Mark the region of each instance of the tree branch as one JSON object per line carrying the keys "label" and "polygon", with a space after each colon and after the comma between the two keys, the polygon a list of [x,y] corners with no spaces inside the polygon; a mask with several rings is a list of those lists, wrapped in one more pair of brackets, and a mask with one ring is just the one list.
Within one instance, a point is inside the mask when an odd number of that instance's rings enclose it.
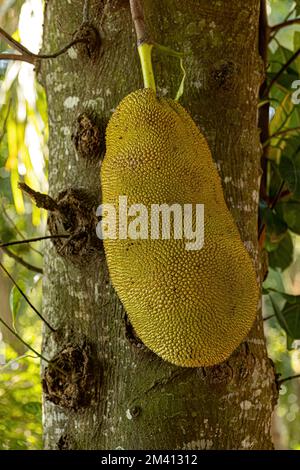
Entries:
{"label": "tree branch", "polygon": [[81,43],[87,43],[87,39],[81,38],[74,39],[65,46],[57,51],[53,53],[49,54],[36,54],[30,51],[24,46],[17,41],[4,30],[0,27],[0,36],[13,48],[17,50],[21,54],[5,53],[0,55],[0,60],[15,60],[24,61],[33,65],[35,65],[36,61],[42,59],[48,59],[55,58],[63,54],[70,48],[76,44]]}
{"label": "tree branch", "polygon": [[289,133],[294,131],[298,131],[300,130],[300,126],[296,126],[298,127],[294,127],[286,129],[276,132],[269,137],[272,138]]}
{"label": "tree branch", "polygon": [[13,329],[1,318],[0,319],[0,323],[1,323],[22,343],[31,351],[38,357],[40,358],[49,364],[49,367],[51,367],[55,369],[60,372],[60,373],[66,377],[67,377],[67,375],[65,371],[55,365],[52,361],[48,359],[40,353],[38,352],[34,349],[25,341],[23,339],[17,332]]}
{"label": "tree branch", "polygon": [[[285,183],[285,181],[283,180],[280,185],[271,204],[268,204],[268,208],[271,210],[273,210],[281,197],[282,193]],[[259,226],[258,237],[259,242],[261,241],[266,225],[265,223],[262,223],[260,227]],[[271,317],[267,317],[266,319],[270,318]]]}
{"label": "tree branch", "polygon": [[34,54],[34,57],[36,57],[36,59],[49,59],[58,57],[58,56],[63,54],[69,49],[73,46],[79,43],[88,43],[87,39],[81,38],[77,38],[68,43],[68,44],[59,50],[51,54]]}
{"label": "tree branch", "polygon": [[15,60],[25,62],[34,65],[35,63],[34,59],[30,56],[18,54],[6,53],[2,53],[4,54],[0,54],[0,60]]}
{"label": "tree branch", "polygon": [[32,55],[31,51],[30,51],[24,46],[17,41],[4,30],[0,27],[0,37],[2,37],[5,41],[8,44],[14,49],[24,54],[29,56]]}
{"label": "tree branch", "polygon": [[2,247],[2,249],[6,255],[14,259],[15,261],[31,271],[43,274],[43,270],[40,268],[29,263],[21,257],[16,254],[12,252],[6,247]]}
{"label": "tree branch", "polygon": [[270,28],[271,33],[274,33],[285,27],[292,26],[290,25],[296,24],[300,24],[300,18],[296,18],[288,20],[287,20],[272,26]]}
{"label": "tree branch", "polygon": [[18,339],[30,350],[39,357],[48,363],[50,362],[50,361],[39,353],[34,349],[26,342],[22,339],[20,335],[13,330],[5,321],[0,318],[0,322]]}
{"label": "tree branch", "polygon": [[272,314],[268,316],[263,318],[263,321],[266,321],[276,316],[274,315],[276,314]]}
{"label": "tree branch", "polygon": [[296,375],[287,377],[282,379],[278,381],[279,386],[280,385],[285,382],[292,380],[296,378],[300,378],[300,374],[298,374]]}
{"label": "tree branch", "polygon": [[[3,213],[6,218],[12,226],[14,229],[20,236],[23,240],[25,240],[25,236],[23,234],[18,228],[12,219],[7,212],[3,202],[1,202],[1,205]],[[30,247],[31,249],[41,256],[43,256],[43,255],[40,251],[33,247]]]}
{"label": "tree branch", "polygon": [[10,274],[2,263],[0,261],[0,266],[15,286],[22,296],[26,301],[32,309],[38,316],[48,327],[52,332],[55,332],[56,331],[39,312],[30,301],[29,299]]}
{"label": "tree branch", "polygon": [[52,212],[59,212],[59,208],[55,200],[48,195],[35,191],[26,184],[22,182],[19,182],[17,187],[27,194],[30,198],[34,200],[35,203],[38,208],[42,208]]}
{"label": "tree branch", "polygon": [[262,144],[263,148],[267,147],[273,138],[287,134],[293,132],[298,131],[300,130],[300,126],[295,126],[297,127],[294,127],[282,130],[275,132],[271,135],[270,135],[268,140],[264,141]]}
{"label": "tree branch", "polygon": [[47,239],[62,238],[69,238],[69,235],[65,234],[60,234],[62,235],[53,235],[38,237],[22,240],[13,241],[0,244],[0,248],[3,248],[9,246],[24,244],[26,244],[38,241]]}
{"label": "tree branch", "polygon": [[266,89],[264,93],[264,97],[267,97],[272,87],[277,81],[284,72],[296,59],[300,54],[300,47],[291,57],[282,67],[276,74],[270,82]]}

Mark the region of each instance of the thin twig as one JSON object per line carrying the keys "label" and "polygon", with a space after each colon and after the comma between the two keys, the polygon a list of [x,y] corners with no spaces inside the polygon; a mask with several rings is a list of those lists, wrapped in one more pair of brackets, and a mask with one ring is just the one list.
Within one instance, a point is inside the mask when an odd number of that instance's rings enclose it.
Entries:
{"label": "thin twig", "polygon": [[70,48],[76,44],[81,43],[85,43],[88,41],[83,38],[74,39],[65,46],[57,51],[53,53],[49,54],[36,54],[30,51],[24,46],[17,41],[4,30],[0,27],[0,36],[13,48],[17,50],[21,54],[12,54],[10,53],[0,54],[0,60],[15,60],[24,61],[34,65],[37,60],[44,59],[48,59],[55,58],[63,54]]}
{"label": "thin twig", "polygon": [[38,356],[35,355],[35,356],[28,354],[24,354],[20,356],[19,356],[15,359],[13,359],[4,364],[1,368],[0,366],[0,371],[2,371],[8,368],[13,364],[18,362],[19,361],[23,359],[29,358],[38,359]]}
{"label": "thin twig", "polygon": [[300,24],[300,18],[296,18],[288,20],[277,24],[270,27],[271,33],[274,33],[285,27],[292,26],[290,25],[296,24]]}
{"label": "thin twig", "polygon": [[33,54],[36,59],[48,59],[55,58],[64,53],[73,46],[79,43],[87,43],[87,40],[83,38],[78,38],[73,40],[65,46],[59,50],[51,54]]}
{"label": "thin twig", "polygon": [[63,234],[59,235],[53,235],[38,237],[22,240],[13,241],[0,244],[0,248],[1,248],[9,246],[24,244],[26,244],[39,241],[42,240],[48,239],[65,238],[69,238],[69,235]]}
{"label": "thin twig", "polygon": [[130,0],[130,5],[132,18],[135,28],[137,39],[137,44],[138,46],[146,42],[150,43],[148,35],[146,31],[146,27],[144,18],[144,14],[142,5],[141,0]]}
{"label": "thin twig", "polygon": [[[288,13],[285,17],[283,21],[283,22],[287,22],[289,20],[296,10],[296,4],[293,9],[289,12]],[[277,31],[273,33],[272,37],[269,38],[271,39],[269,40],[274,39],[278,42],[276,38],[277,32],[278,34],[279,28]]]}
{"label": "thin twig", "polygon": [[272,211],[275,207],[277,203],[280,198],[281,194],[285,184],[285,183],[284,179],[281,183],[279,188],[270,206],[270,208]]}
{"label": "thin twig", "polygon": [[[7,212],[3,202],[1,202],[2,212],[3,210],[4,215],[9,222],[22,239],[25,240],[25,236],[23,234],[18,228],[15,223]],[[40,251],[33,247],[30,247],[31,249],[41,256],[43,256],[43,255]]]}
{"label": "thin twig", "polygon": [[[282,191],[284,187],[285,183],[285,181],[283,180],[280,185],[271,204],[267,207],[271,210],[273,210],[275,207],[282,194]],[[260,241],[265,227],[266,227],[266,224],[264,222],[259,229],[258,234],[258,241]]]}
{"label": "thin twig", "polygon": [[291,57],[282,67],[276,74],[270,82],[266,89],[265,88],[264,96],[267,97],[272,87],[277,81],[284,72],[296,59],[300,54],[300,47]]}
{"label": "thin twig", "polygon": [[52,332],[55,332],[55,330],[39,312],[34,306],[26,295],[16,282],[11,275],[7,270],[4,265],[0,262],[0,266],[2,269],[13,283],[18,290],[22,296],[26,301],[32,309],[38,316],[48,327]]}
{"label": "thin twig", "polygon": [[50,363],[50,361],[34,349],[26,342],[22,339],[20,335],[13,330],[2,318],[0,318],[0,322],[18,339],[30,350],[36,355],[48,363]]}
{"label": "thin twig", "polygon": [[274,315],[276,314],[272,314],[268,316],[263,318],[263,321],[266,321],[276,316]]}
{"label": "thin twig", "polygon": [[[278,131],[271,135],[268,140],[263,143],[262,147],[264,148],[267,146],[269,146],[269,144],[273,138],[275,138],[279,136],[285,135],[292,132],[298,131],[300,130],[300,126],[298,127],[297,127],[281,130],[283,131]],[[283,140],[287,140],[285,139],[281,139],[281,141]]]}
{"label": "thin twig", "polygon": [[[7,324],[4,320],[0,318],[0,323],[1,323],[18,339],[30,350],[37,356],[49,364],[49,366],[58,371],[63,375],[66,377],[68,377],[67,373],[51,361],[31,347],[27,342],[23,340],[21,336]],[[27,357],[31,357],[28,354]],[[35,356],[34,359],[36,358]]]}
{"label": "thin twig", "polygon": [[280,385],[285,382],[292,380],[296,378],[300,378],[300,374],[298,374],[296,375],[290,376],[282,379],[278,381],[279,386]]}
{"label": "thin twig", "polygon": [[297,126],[297,127],[286,129],[285,129],[281,131],[276,132],[269,137],[272,138],[289,133],[294,131],[298,131],[300,130],[300,126]]}
{"label": "thin twig", "polygon": [[40,268],[31,264],[25,260],[23,258],[12,252],[6,247],[2,247],[2,249],[6,255],[15,260],[15,261],[31,271],[43,274],[43,270]]}

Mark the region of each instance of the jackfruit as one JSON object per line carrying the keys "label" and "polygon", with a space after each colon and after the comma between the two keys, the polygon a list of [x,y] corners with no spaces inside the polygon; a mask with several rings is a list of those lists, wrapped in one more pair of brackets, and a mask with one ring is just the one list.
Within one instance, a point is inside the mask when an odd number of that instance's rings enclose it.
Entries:
{"label": "jackfruit", "polygon": [[129,318],[137,334],[144,344],[163,359],[179,366],[194,367],[215,365],[227,359],[247,335],[256,316],[259,292],[251,259],[242,242],[237,228],[224,200],[220,178],[214,165],[209,147],[204,137],[183,107],[173,100],[157,97],[153,89],[136,90],[123,99],[112,116],[106,130],[106,154],[102,163],[101,176],[103,203],[114,205],[118,216],[121,196],[127,196],[127,206],[143,203],[150,213],[152,204],[194,204],[204,204],[204,246],[199,250],[186,250],[186,239],[150,239],[120,239],[120,226],[114,238],[104,238],[104,246],[111,280],[127,312]]}

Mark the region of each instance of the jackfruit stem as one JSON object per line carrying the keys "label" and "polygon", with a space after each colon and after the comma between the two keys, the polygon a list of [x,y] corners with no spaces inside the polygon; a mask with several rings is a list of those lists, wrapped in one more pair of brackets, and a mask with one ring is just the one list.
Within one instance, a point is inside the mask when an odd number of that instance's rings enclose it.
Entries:
{"label": "jackfruit stem", "polygon": [[155,79],[154,76],[152,62],[152,57],[151,57],[153,45],[146,42],[144,42],[138,46],[138,51],[140,59],[143,77],[144,83],[144,87],[153,89],[155,93],[156,91]]}
{"label": "jackfruit stem", "polygon": [[150,88],[156,91],[155,81],[154,76],[152,64],[151,56],[153,45],[147,33],[146,28],[144,17],[143,5],[141,0],[130,0],[130,6],[132,18],[135,28],[137,39],[138,52],[139,54],[141,65],[143,77],[144,85],[145,88]]}

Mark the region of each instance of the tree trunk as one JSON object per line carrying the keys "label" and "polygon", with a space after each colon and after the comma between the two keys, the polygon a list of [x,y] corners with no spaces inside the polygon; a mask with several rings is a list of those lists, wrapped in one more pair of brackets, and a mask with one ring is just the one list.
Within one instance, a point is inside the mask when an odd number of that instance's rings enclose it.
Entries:
{"label": "tree trunk", "polygon": [[[50,241],[45,254],[44,314],[58,330],[55,334],[45,330],[43,355],[55,359],[60,368],[71,368],[74,373],[70,387],[58,385],[59,369],[52,368],[44,380],[45,394],[44,407],[45,448],[55,449],[273,449],[270,435],[271,417],[277,394],[273,366],[267,355],[260,312],[249,336],[226,363],[210,368],[180,368],[165,362],[144,347],[134,338],[126,321],[125,313],[111,285],[103,252],[100,246],[96,256],[91,247],[63,249],[60,256]],[[261,265],[257,237],[257,218],[261,151],[257,121],[257,104],[263,69],[258,50],[259,0],[238,0],[213,2],[209,0],[145,0],[145,14],[152,36],[157,42],[185,52],[186,84],[182,102],[207,137],[222,180],[227,203],[235,219],[246,246],[254,260],[260,279]],[[76,196],[92,200],[87,207],[96,207],[100,200],[100,158],[97,140],[93,148],[94,129],[87,119],[76,123],[78,116],[84,113],[100,125],[101,146],[100,153],[103,158],[103,129],[116,106],[130,92],[143,86],[128,0],[95,1],[91,2],[90,18],[101,37],[100,51],[96,57],[93,41],[88,50],[82,45],[57,58],[42,63],[40,76],[46,88],[49,112],[49,194],[57,199],[60,191],[70,188],[84,190]],[[82,21],[82,1],[64,2],[53,0],[46,5],[43,53],[53,51],[70,41],[70,33],[79,28]],[[173,98],[182,77],[177,59],[155,55],[154,64],[159,93]],[[90,154],[82,149],[82,127],[90,139]]]}

